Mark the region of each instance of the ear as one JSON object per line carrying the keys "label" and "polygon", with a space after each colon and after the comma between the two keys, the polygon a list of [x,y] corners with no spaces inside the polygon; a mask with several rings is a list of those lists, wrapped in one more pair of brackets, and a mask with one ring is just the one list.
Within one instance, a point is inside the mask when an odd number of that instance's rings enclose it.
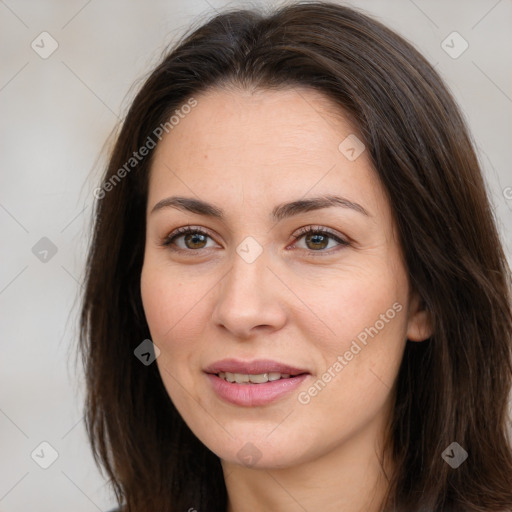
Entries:
{"label": "ear", "polygon": [[424,341],[432,336],[433,332],[433,325],[431,313],[427,310],[424,302],[416,292],[413,293],[409,302],[409,315],[407,329],[407,340],[418,342]]}

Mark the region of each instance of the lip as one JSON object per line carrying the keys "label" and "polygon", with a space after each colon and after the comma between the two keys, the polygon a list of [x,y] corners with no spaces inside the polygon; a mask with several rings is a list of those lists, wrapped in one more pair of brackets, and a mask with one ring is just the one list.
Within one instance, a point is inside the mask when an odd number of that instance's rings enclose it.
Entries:
{"label": "lip", "polygon": [[[294,367],[271,360],[255,360],[246,362],[233,359],[225,359],[206,367],[205,372],[214,391],[219,398],[231,404],[248,407],[261,406],[274,402],[296,389],[310,374],[307,370]],[[260,374],[274,372],[290,374],[289,378],[258,384],[248,383],[242,384],[230,383],[216,375],[221,372],[248,374]]]}
{"label": "lip", "polygon": [[233,359],[225,359],[214,363],[207,367],[204,371],[209,374],[217,374],[221,372],[225,372],[245,374],[260,374],[272,372],[277,372],[285,374],[296,375],[307,373],[309,373],[306,369],[302,369],[290,366],[276,361],[260,359],[249,361],[244,361]]}

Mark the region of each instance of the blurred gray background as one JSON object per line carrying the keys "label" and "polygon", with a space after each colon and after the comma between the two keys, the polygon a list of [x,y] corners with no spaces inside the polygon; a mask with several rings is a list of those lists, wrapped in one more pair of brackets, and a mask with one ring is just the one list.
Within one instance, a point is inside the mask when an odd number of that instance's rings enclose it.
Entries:
{"label": "blurred gray background", "polygon": [[[0,360],[0,512],[90,512],[109,510],[115,502],[93,461],[82,421],[83,375],[76,375],[73,355],[76,344],[78,301],[89,234],[93,190],[98,184],[105,158],[105,141],[118,122],[122,119],[138,86],[167,46],[191,24],[225,7],[272,5],[276,2],[225,2],[218,0],[177,0],[155,1],[85,0],[59,1],[0,0],[0,47],[2,67],[0,78],[1,153],[0,188],[1,263],[0,270],[1,351]],[[511,257],[512,207],[512,78],[512,0],[356,0],[347,2],[371,14],[414,43],[446,80],[467,118],[480,157],[507,252]]]}

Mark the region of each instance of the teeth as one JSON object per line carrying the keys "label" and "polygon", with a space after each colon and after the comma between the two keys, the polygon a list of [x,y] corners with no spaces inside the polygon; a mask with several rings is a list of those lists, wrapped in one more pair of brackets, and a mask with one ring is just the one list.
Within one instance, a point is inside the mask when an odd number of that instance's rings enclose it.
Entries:
{"label": "teeth", "polygon": [[235,382],[239,384],[243,384],[250,383],[258,384],[265,383],[269,381],[274,381],[285,378],[290,378],[290,374],[282,374],[278,372],[272,372],[254,375],[243,374],[227,372],[221,372],[217,375],[221,378],[231,383]]}
{"label": "teeth", "polygon": [[264,383],[268,382],[268,373],[264,373],[264,374],[253,375],[249,375],[249,381],[252,383],[258,384],[260,383]]}
{"label": "teeth", "polygon": [[236,373],[234,374],[235,378],[235,382],[239,383],[240,384],[249,382],[250,379],[249,375],[245,375]]}

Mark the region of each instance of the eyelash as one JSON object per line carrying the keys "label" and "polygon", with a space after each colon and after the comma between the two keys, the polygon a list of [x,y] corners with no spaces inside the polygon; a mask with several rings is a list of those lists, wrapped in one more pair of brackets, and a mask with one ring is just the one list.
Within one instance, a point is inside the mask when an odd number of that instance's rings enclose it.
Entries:
{"label": "eyelash", "polygon": [[[201,249],[185,249],[172,247],[174,241],[180,237],[189,234],[200,234],[210,238],[212,238],[209,233],[198,227],[186,226],[177,229],[163,239],[161,245],[177,252],[188,252],[192,253],[201,251]],[[335,251],[343,247],[349,246],[351,244],[326,228],[316,226],[308,226],[304,228],[301,228],[297,234],[293,236],[295,244],[301,238],[310,234],[318,234],[329,237],[339,243],[339,246],[333,250]],[[308,252],[314,256],[322,256],[332,254],[333,248],[326,250],[319,250],[317,251],[305,249],[299,249]]]}

